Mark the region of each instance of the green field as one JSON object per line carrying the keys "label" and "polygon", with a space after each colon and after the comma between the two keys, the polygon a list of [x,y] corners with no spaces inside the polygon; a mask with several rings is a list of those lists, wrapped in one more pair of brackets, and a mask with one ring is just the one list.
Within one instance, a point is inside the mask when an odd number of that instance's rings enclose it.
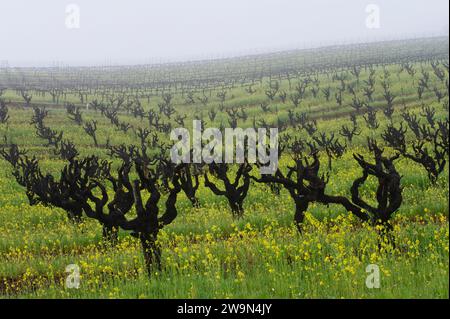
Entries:
{"label": "green field", "polygon": [[[339,205],[311,204],[308,208],[302,234],[298,232],[293,222],[294,202],[284,188],[279,195],[272,193],[268,186],[252,181],[244,205],[244,216],[238,219],[233,218],[226,199],[215,195],[204,185],[202,176],[197,196],[200,202],[199,207],[193,208],[184,193],[180,193],[177,200],[178,217],[160,232],[158,239],[162,248],[162,270],[154,272],[149,280],[145,267],[139,241],[121,229],[118,243],[114,248],[103,244],[101,225],[95,220],[86,217],[78,224],[71,222],[62,209],[41,205],[30,206],[23,187],[16,182],[9,162],[0,159],[0,296],[4,298],[449,298],[449,196],[448,162],[435,184],[431,183],[424,167],[402,156],[395,163],[401,178],[403,199],[401,206],[392,218],[395,247],[386,244],[381,249],[375,226],[362,222]],[[172,105],[190,129],[194,117],[203,118],[209,127],[228,126],[227,108],[243,107],[248,116],[248,120],[239,119],[238,126],[249,127],[263,118],[267,123],[289,122],[288,111],[304,112],[317,121],[317,132],[335,133],[343,143],[339,130],[350,123],[349,115],[356,112],[350,105],[353,96],[345,90],[341,107],[333,97],[342,83],[332,78],[332,74],[345,74],[345,84],[353,86],[357,96],[363,98],[364,81],[369,77],[369,69],[362,68],[359,80],[347,70],[315,74],[318,84],[310,84],[300,105],[295,107],[288,98],[284,103],[278,95],[271,102],[265,94],[270,78],[265,78],[251,87],[256,91],[250,95],[244,85],[228,88],[222,112],[217,92],[223,91],[221,87],[204,91],[209,98],[207,104],[187,104],[185,94],[173,93]],[[326,154],[320,151],[321,171],[330,175],[326,193],[349,196],[352,183],[362,172],[354,158],[353,153],[361,153],[368,159],[373,158],[365,145],[368,136],[385,145],[381,136],[390,122],[382,112],[386,105],[381,84],[387,71],[391,91],[395,97],[392,124],[400,124],[402,110],[407,109],[426,123],[422,115],[422,104],[434,108],[436,121],[448,119],[448,92],[444,82],[436,77],[429,61],[411,63],[417,72],[413,77],[395,63],[385,66],[374,66],[375,88],[371,105],[377,112],[378,128],[370,129],[364,119],[365,107],[356,115],[360,133],[350,142],[342,156],[333,160],[332,169],[328,171]],[[99,112],[80,104],[77,94],[69,92],[60,103],[53,103],[50,95],[39,96],[31,89],[32,105],[45,106],[49,113],[44,123],[55,130],[64,132],[64,138],[73,142],[82,156],[94,154],[118,164],[117,159],[110,158],[105,147],[95,147],[91,138],[68,117],[64,103],[71,102],[81,106],[84,121],[94,120],[98,122],[97,139],[102,146],[109,140],[110,145],[139,143],[132,129],[148,127],[148,120],[136,118],[124,110],[119,111],[118,118],[134,127],[126,133],[118,130]],[[43,170],[57,175],[66,163],[35,132],[35,128],[30,122],[33,112],[32,107],[25,107],[17,90],[7,89],[0,98],[7,102],[10,117],[7,124],[0,124],[0,135],[37,157]],[[78,289],[65,288],[66,268],[70,263],[80,266],[81,281]],[[380,287],[371,289],[366,286],[366,267],[372,263],[380,267]],[[280,92],[293,93],[297,84],[307,76],[301,75],[290,80],[276,79]],[[377,184],[375,179],[370,179],[362,188],[362,195],[373,203]],[[157,110],[162,96],[155,92],[149,102],[141,97],[140,102],[145,110]],[[418,99],[417,87],[422,71],[430,73],[429,86]],[[305,130],[288,125],[283,134],[310,140]],[[284,153],[279,164],[283,169],[292,162],[290,156]],[[448,81],[448,59],[439,61]],[[329,86],[332,94],[328,102],[321,90]],[[443,91],[445,97],[438,102],[433,88]],[[208,110],[219,110],[214,120],[208,119]],[[315,98],[309,88],[318,86],[319,92]],[[270,105],[266,113],[259,105],[266,102]],[[100,99],[100,95],[92,93],[87,100]],[[396,152],[386,145],[384,152],[391,154]],[[175,127],[174,117],[164,119]],[[409,141],[415,139],[409,129],[407,134]],[[158,133],[161,139],[167,141],[167,134]]]}

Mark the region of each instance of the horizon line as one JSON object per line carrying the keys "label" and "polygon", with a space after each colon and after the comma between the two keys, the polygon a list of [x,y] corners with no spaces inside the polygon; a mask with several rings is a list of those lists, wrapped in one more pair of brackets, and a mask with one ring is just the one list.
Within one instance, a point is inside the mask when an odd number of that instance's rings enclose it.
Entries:
{"label": "horizon line", "polygon": [[[0,60],[0,69],[10,68],[15,69],[37,69],[60,68],[104,68],[111,67],[111,68],[147,66],[165,66],[194,63],[204,63],[218,61],[224,61],[234,59],[256,57],[262,55],[278,54],[306,50],[355,45],[362,44],[369,44],[386,42],[416,40],[421,39],[445,37],[449,37],[449,30],[444,31],[428,32],[421,34],[416,33],[391,36],[378,36],[362,38],[363,37],[357,37],[350,39],[342,39],[331,41],[327,41],[309,42],[270,47],[253,48],[232,53],[202,54],[191,55],[190,57],[186,56],[183,58],[179,57],[167,58],[156,57],[144,59],[133,59],[137,62],[114,62],[109,58],[105,58],[105,63],[73,61],[69,62],[58,61],[48,62],[41,61],[37,62],[23,61],[11,66],[8,59],[4,59]],[[125,59],[116,59],[120,61]]]}

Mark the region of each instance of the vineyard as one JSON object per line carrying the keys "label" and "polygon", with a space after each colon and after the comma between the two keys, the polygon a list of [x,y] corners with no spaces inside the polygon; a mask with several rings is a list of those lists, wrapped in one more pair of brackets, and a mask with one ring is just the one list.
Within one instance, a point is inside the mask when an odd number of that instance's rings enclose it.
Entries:
{"label": "vineyard", "polygon": [[[448,37],[429,38],[339,46],[176,64],[82,68],[0,68],[0,296],[4,298],[449,298],[449,170],[449,78]],[[271,174],[260,174],[261,163],[175,163],[170,160],[171,130],[181,127],[191,130],[195,119],[205,129],[278,128],[278,168]],[[379,282],[372,286],[366,280],[374,267],[379,270]],[[70,286],[74,269],[80,276],[75,288]]]}

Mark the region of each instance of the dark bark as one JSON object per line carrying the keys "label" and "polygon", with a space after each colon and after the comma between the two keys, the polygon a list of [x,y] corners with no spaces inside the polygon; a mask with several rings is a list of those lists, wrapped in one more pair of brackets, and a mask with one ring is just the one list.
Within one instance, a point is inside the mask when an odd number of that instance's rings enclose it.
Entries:
{"label": "dark bark", "polygon": [[296,199],[298,200],[295,200],[295,207],[294,222],[296,226],[299,233],[302,233],[302,226],[304,219],[305,213],[308,208],[309,204],[308,202],[300,199]]}
{"label": "dark bark", "polygon": [[238,219],[242,217],[244,212],[243,207],[243,200],[236,199],[230,200],[228,199],[229,204],[232,212],[233,217]]}
{"label": "dark bark", "polygon": [[250,178],[249,173],[252,167],[247,163],[240,164],[234,176],[234,181],[230,180],[229,173],[229,165],[224,163],[210,163],[209,168],[210,172],[223,183],[224,189],[221,189],[209,179],[207,173],[204,174],[205,184],[215,195],[226,197],[232,212],[233,218],[241,218],[244,213],[243,204],[248,192],[250,184]]}
{"label": "dark bark", "polygon": [[[391,228],[389,221],[393,213],[397,211],[402,202],[402,189],[400,185],[400,177],[393,163],[398,156],[387,158],[382,155],[383,151],[376,144],[373,140],[369,140],[369,150],[374,154],[375,164],[368,163],[361,155],[354,154],[354,158],[363,170],[363,175],[355,180],[351,188],[351,200],[343,196],[326,195],[325,191],[328,178],[319,175],[320,162],[316,151],[312,154],[313,160],[310,164],[308,159],[296,158],[294,166],[289,167],[286,176],[279,169],[274,175],[264,175],[259,178],[251,177],[258,182],[269,183],[278,183],[284,186],[289,192],[295,204],[295,210],[294,221],[299,231],[304,220],[304,214],[310,203],[316,202],[327,205],[332,204],[342,205],[346,210],[352,213],[363,221],[367,221],[374,225],[383,225],[384,232],[383,237],[393,244]],[[379,180],[376,195],[377,206],[371,206],[359,196],[359,189],[366,180],[370,174]]]}
{"label": "dark bark", "polygon": [[191,203],[193,207],[198,208],[200,205],[198,198],[196,197],[196,193],[198,189],[200,184],[199,180],[200,168],[198,167],[194,167],[193,164],[185,164],[181,166],[179,171],[180,179],[180,184],[181,188]]}

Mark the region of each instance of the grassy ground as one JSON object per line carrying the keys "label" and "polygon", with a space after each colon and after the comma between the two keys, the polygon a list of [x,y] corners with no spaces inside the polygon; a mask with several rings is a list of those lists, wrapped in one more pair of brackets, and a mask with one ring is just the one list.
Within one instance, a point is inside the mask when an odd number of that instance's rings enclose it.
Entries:
{"label": "grassy ground", "polygon": [[[178,202],[179,217],[162,232],[160,239],[163,250],[163,271],[154,275],[150,281],[146,275],[138,241],[121,231],[118,248],[105,247],[101,241],[101,228],[95,221],[87,219],[80,225],[70,224],[63,211],[54,208],[28,205],[23,189],[17,185],[6,162],[0,160],[0,296],[8,298],[106,298],[110,297],[133,298],[445,298],[449,296],[448,164],[436,185],[431,185],[423,169],[409,160],[402,159],[396,164],[402,176],[404,204],[394,217],[396,248],[384,247],[380,251],[375,229],[361,223],[337,206],[310,205],[304,234],[298,234],[292,223],[294,206],[286,191],[275,197],[266,186],[253,184],[245,203],[244,219],[233,220],[225,199],[215,196],[202,185],[199,191],[201,208],[193,209],[183,194]],[[266,100],[265,85],[254,87],[258,91],[251,96],[239,87],[230,91],[225,107],[245,105],[250,119],[238,125],[243,127],[250,126],[253,117],[270,121],[287,118],[288,109],[307,113],[318,120],[319,131],[337,132],[342,124],[348,124],[350,94],[345,94],[343,107],[338,107],[333,97],[328,103],[321,94],[315,99],[309,91],[305,100],[295,109],[290,102],[273,101],[270,113],[263,114],[258,105]],[[30,124],[31,110],[15,106],[10,108],[10,124],[0,127],[0,133],[38,157],[45,170],[56,173],[64,164],[35,134]],[[387,119],[378,111],[380,126],[376,131],[369,130],[360,115],[358,121],[362,130],[342,158],[334,161],[327,190],[330,194],[348,194],[352,182],[361,172],[352,157],[353,152],[367,153],[363,146],[367,136],[378,137],[387,125]],[[93,147],[91,138],[68,119],[62,105],[51,105],[50,97],[34,97],[32,103],[45,103],[50,111],[45,123],[53,129],[64,131],[64,136],[76,144],[82,156],[94,153],[106,157],[106,151]],[[421,111],[416,91],[418,74],[414,79],[404,72],[397,76],[398,66],[390,66],[391,89],[396,96],[394,123],[400,120],[399,110],[405,106],[417,114]],[[117,132],[100,113],[84,109],[84,120],[95,119],[99,122],[98,136],[101,144],[109,138],[112,144],[137,142],[134,133]],[[193,115],[203,114],[210,127],[228,123],[222,112],[212,124],[207,118],[207,110],[218,105],[214,92],[207,107],[186,105],[182,96],[175,96],[174,103],[178,112],[187,115],[186,126],[190,128]],[[65,269],[68,264],[78,264],[81,270],[80,289],[67,289],[64,285],[67,275]],[[380,267],[380,288],[370,289],[366,287],[366,268],[371,263]],[[441,119],[449,115],[430,91],[425,91],[423,102],[436,108],[436,117]],[[377,67],[377,85],[373,107],[383,107],[381,83],[382,69]],[[144,128],[148,123],[120,113],[120,119]],[[322,74],[320,86],[335,89],[339,84]],[[373,180],[363,190],[364,196],[371,197],[376,189]],[[13,91],[6,91],[4,99],[19,102],[20,98]],[[155,108],[160,99],[155,96],[149,105],[143,100],[145,109]],[[445,86],[431,75],[433,84],[441,89]],[[282,81],[281,88],[289,92],[288,81]],[[306,136],[304,132],[289,130],[290,134]],[[283,157],[279,165],[286,166],[288,159]],[[363,71],[360,82],[367,78],[367,73]],[[430,65],[423,65],[425,69],[432,73]],[[68,100],[76,101],[75,96],[68,96]]]}

